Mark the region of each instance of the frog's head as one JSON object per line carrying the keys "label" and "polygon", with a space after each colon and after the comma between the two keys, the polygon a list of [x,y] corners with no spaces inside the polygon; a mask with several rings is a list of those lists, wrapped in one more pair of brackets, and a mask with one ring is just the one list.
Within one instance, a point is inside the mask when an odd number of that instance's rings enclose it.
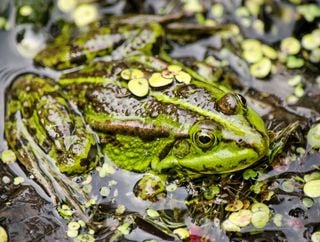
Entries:
{"label": "frog's head", "polygon": [[267,152],[269,143],[266,129],[264,123],[258,114],[252,108],[248,106],[245,100],[241,95],[230,92],[222,94],[215,104],[215,111],[202,110],[198,109],[203,116],[191,125],[188,129],[188,135],[184,138],[176,140],[172,148],[165,158],[158,163],[152,165],[156,170],[161,171],[172,168],[177,168],[197,173],[207,174],[224,173],[231,172],[243,169],[251,165],[264,156]]}

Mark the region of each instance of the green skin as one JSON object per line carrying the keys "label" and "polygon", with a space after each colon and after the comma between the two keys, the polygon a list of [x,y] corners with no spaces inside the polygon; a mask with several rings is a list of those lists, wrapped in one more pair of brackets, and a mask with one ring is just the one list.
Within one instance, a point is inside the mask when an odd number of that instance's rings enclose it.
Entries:
{"label": "green skin", "polygon": [[[161,88],[150,88],[148,95],[142,98],[134,96],[128,89],[128,81],[121,78],[121,71],[125,69],[136,68],[142,71],[147,80],[155,71],[160,73],[175,61],[164,55],[162,59],[153,57],[153,51],[159,49],[158,42],[163,36],[163,29],[157,23],[151,23],[142,27],[121,26],[116,33],[112,27],[92,28],[89,33],[70,34],[70,28],[66,27],[60,35],[34,58],[37,63],[51,68],[62,69],[73,67],[103,55],[109,55],[104,61],[94,62],[83,67],[79,70],[62,75],[57,84],[53,84],[51,80],[30,74],[19,77],[8,93],[6,121],[6,135],[9,145],[16,153],[21,163],[34,174],[50,195],[54,196],[53,187],[55,182],[65,179],[63,173],[70,175],[86,173],[96,165],[98,158],[95,137],[86,125],[90,126],[99,136],[101,151],[122,169],[138,172],[154,171],[159,174],[165,174],[182,171],[190,174],[215,174],[232,172],[246,168],[268,153],[269,140],[264,123],[257,113],[243,102],[242,98],[224,86],[212,82],[205,77],[178,63],[184,71],[192,77],[190,84],[179,83],[174,77],[173,83]],[[54,170],[53,175],[57,178],[46,179],[43,173],[47,174],[49,170]],[[72,102],[82,114],[85,120],[70,107]],[[71,195],[66,191],[65,196]]]}
{"label": "green skin", "polygon": [[[164,71],[169,64],[163,60],[144,56],[127,57],[117,62],[98,62],[85,67],[79,71],[63,75],[59,81],[67,93],[68,99],[73,100],[83,112],[86,122],[100,134],[103,145],[103,150],[113,162],[121,168],[138,172],[144,172],[150,168],[159,173],[164,173],[169,170],[183,170],[190,173],[211,174],[232,172],[246,168],[268,153],[268,135],[263,121],[255,111],[242,102],[238,96],[223,87],[197,79],[197,74],[186,68],[182,69],[192,76],[191,83],[187,85],[176,81],[172,84],[158,90],[154,88],[150,88],[149,94],[143,98],[136,97],[127,90],[127,81],[121,77],[121,71],[128,68],[136,68],[143,71],[145,78],[149,77],[152,73]],[[227,95],[236,103],[234,112],[226,114],[216,108],[225,105]],[[198,139],[200,135],[206,135],[216,140],[203,145]],[[195,92],[199,92],[199,96],[195,98],[191,95]],[[90,73],[95,73],[93,79]],[[176,94],[183,91],[182,95]]]}
{"label": "green skin", "polygon": [[[15,152],[19,160],[37,179],[50,196],[54,205],[59,201],[63,201],[68,203],[73,207],[80,218],[87,222],[91,221],[81,205],[88,201],[87,197],[72,180],[67,177],[63,173],[70,175],[81,174],[86,172],[94,167],[98,161],[96,141],[93,134],[86,126],[83,121],[82,117],[72,110],[70,106],[67,102],[60,94],[59,88],[52,80],[31,74],[27,74],[17,78],[7,95],[7,104],[5,126],[5,131],[6,139],[9,145]],[[76,195],[77,199],[73,199]]]}

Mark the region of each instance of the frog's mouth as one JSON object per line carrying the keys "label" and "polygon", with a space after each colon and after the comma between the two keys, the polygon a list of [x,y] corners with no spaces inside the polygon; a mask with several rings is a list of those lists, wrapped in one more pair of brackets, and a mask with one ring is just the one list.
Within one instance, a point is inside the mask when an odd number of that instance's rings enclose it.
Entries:
{"label": "frog's mouth", "polygon": [[172,155],[170,155],[161,160],[157,165],[152,167],[160,173],[166,170],[174,168],[192,172],[192,173],[209,174],[216,174],[227,173],[236,171],[244,169],[251,165],[260,159],[261,157],[254,149],[250,148],[242,147],[238,146],[234,143],[228,144],[223,146],[214,151],[209,151],[202,154],[190,154],[184,158],[180,159]]}

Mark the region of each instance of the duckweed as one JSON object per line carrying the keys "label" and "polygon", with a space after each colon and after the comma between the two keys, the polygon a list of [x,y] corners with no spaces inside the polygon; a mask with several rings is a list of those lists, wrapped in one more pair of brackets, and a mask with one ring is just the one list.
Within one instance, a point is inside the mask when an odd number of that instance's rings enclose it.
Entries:
{"label": "duckweed", "polygon": [[250,74],[255,77],[260,78],[264,78],[270,73],[272,66],[272,65],[271,61],[267,58],[262,58],[261,60],[256,63],[252,64],[250,67]]}
{"label": "duckweed", "polygon": [[303,190],[306,196],[313,198],[320,197],[320,180],[312,180],[308,182],[304,185]]}
{"label": "duckweed", "polygon": [[244,209],[237,212],[235,212],[231,214],[230,215],[228,219],[229,219],[229,221],[236,225],[240,227],[244,227],[250,224],[251,219],[252,215],[252,212],[250,210]]}
{"label": "duckweed", "polygon": [[311,52],[310,57],[309,55],[309,60],[314,63],[316,63],[320,62],[320,48],[315,48],[317,49],[313,49]]}
{"label": "duckweed", "polygon": [[213,4],[211,8],[211,13],[212,13],[214,17],[219,18],[223,17],[224,13],[224,6],[220,3],[215,3],[217,4]]}
{"label": "duckweed", "polygon": [[189,83],[190,85],[191,80],[191,76],[187,73],[183,71],[181,71],[175,75],[175,79],[179,82],[182,82],[188,85]]}
{"label": "duckweed", "polygon": [[167,67],[168,71],[173,72],[171,73],[176,74],[182,70],[182,68],[180,66],[176,65],[170,65]]}
{"label": "duckweed", "polygon": [[299,68],[303,66],[304,64],[304,60],[301,58],[295,57],[297,56],[290,55],[289,57],[288,55],[286,62],[286,66],[291,69]]}
{"label": "duckweed", "polygon": [[186,239],[190,236],[189,231],[185,228],[179,228],[177,229],[176,229],[172,232],[177,235],[178,235],[178,237],[182,240]]}
{"label": "duckweed", "polygon": [[320,231],[318,231],[314,232],[311,236],[311,241],[314,242],[320,242]]}
{"label": "duckweed", "polygon": [[266,212],[260,211],[258,212],[256,212],[252,214],[251,222],[254,227],[259,228],[264,228],[267,224],[269,220],[269,216],[268,216],[269,214],[264,213]]}
{"label": "duckweed", "polygon": [[78,222],[72,221],[68,224],[68,229],[72,230],[76,230],[80,229],[80,224]]}
{"label": "duckweed", "polygon": [[124,223],[117,228],[117,230],[121,232],[122,234],[126,235],[130,233],[130,224],[126,222]]}
{"label": "duckweed", "polygon": [[304,48],[308,50],[312,50],[320,45],[320,41],[319,37],[312,34],[307,34],[303,36],[302,39],[301,43],[303,47]]}
{"label": "duckweed", "polygon": [[95,240],[93,236],[89,234],[81,234],[76,238],[77,240],[75,241],[84,242],[94,242]]}
{"label": "duckweed", "polygon": [[269,214],[270,212],[270,210],[268,206],[262,203],[254,203],[251,208],[251,210],[253,213],[258,212],[264,212],[265,214]]}
{"label": "duckweed", "polygon": [[294,104],[298,102],[299,98],[293,95],[290,95],[286,97],[286,100],[288,104]]}
{"label": "duckweed", "polygon": [[222,229],[229,232],[240,232],[241,230],[241,228],[233,223],[229,220],[228,219],[226,220],[222,223]]}
{"label": "duckweed", "polygon": [[63,12],[70,12],[75,9],[75,8],[77,4],[77,0],[67,0],[69,1],[62,0],[58,0],[57,5],[59,9]]}
{"label": "duckweed", "polygon": [[58,211],[60,215],[64,218],[68,220],[72,216],[74,212],[72,210],[68,205],[64,204],[62,206],[58,208]]}
{"label": "duckweed", "polygon": [[256,50],[260,50],[262,48],[261,43],[261,42],[255,39],[245,39],[241,44],[242,49],[245,50],[252,50],[252,51]]}
{"label": "duckweed", "polygon": [[313,125],[309,131],[308,132],[307,137],[307,141],[308,145],[309,145],[314,149],[319,149],[320,147],[320,123]]}
{"label": "duckweed", "polygon": [[281,189],[286,192],[290,193],[294,191],[294,185],[292,181],[291,180],[288,180],[284,181],[281,185]]}
{"label": "duckweed", "polygon": [[92,190],[92,185],[91,184],[88,184],[84,185],[82,189],[85,193],[89,194]]}
{"label": "duckweed", "polygon": [[297,7],[298,12],[302,15],[303,15],[306,20],[310,22],[314,21],[315,18],[320,17],[320,9],[317,4],[305,4]]}
{"label": "duckweed", "polygon": [[200,0],[187,0],[189,1],[185,1],[184,8],[185,11],[187,12],[194,13],[201,12],[203,11],[203,7],[199,1]]}
{"label": "duckweed", "polygon": [[134,68],[130,69],[125,69],[121,71],[120,75],[124,80],[137,79],[145,77],[144,76],[144,74],[141,70]]}
{"label": "duckweed", "polygon": [[251,169],[246,169],[243,173],[242,175],[245,180],[250,180],[248,179],[255,178],[257,176],[257,172],[255,170]]}
{"label": "duckweed", "polygon": [[301,83],[302,79],[302,76],[300,75],[296,75],[294,76],[288,80],[288,85],[292,86],[296,86]]}
{"label": "duckweed", "polygon": [[32,7],[28,5],[26,5],[22,6],[19,10],[19,14],[22,16],[28,16],[32,15],[33,11]]}
{"label": "duckweed", "polygon": [[242,56],[243,54],[243,58],[248,62],[251,63],[255,63],[262,59],[263,57],[263,53],[261,47],[260,49],[252,50],[244,50]]}
{"label": "duckweed", "polygon": [[226,211],[231,211],[233,212],[238,211],[243,208],[243,202],[240,200],[236,200],[232,203],[228,204],[225,208]]}
{"label": "duckweed", "polygon": [[67,236],[70,238],[74,238],[78,236],[79,232],[78,230],[68,230],[67,232]]}
{"label": "duckweed", "polygon": [[151,87],[161,87],[171,84],[173,82],[173,78],[167,78],[163,77],[160,73],[153,73],[149,79],[149,83]]}
{"label": "duckweed", "polygon": [[74,10],[73,15],[75,24],[79,27],[83,27],[97,20],[98,18],[98,12],[97,7],[93,4],[81,4]]}
{"label": "duckweed", "polygon": [[273,222],[277,227],[281,227],[282,225],[282,215],[280,214],[275,214],[273,218]]}
{"label": "duckweed", "polygon": [[16,185],[22,184],[24,182],[24,178],[22,177],[15,177],[14,180],[13,184]]}
{"label": "duckweed", "polygon": [[147,211],[146,211],[148,216],[152,218],[157,218],[161,215],[158,213],[159,212],[153,209],[147,209]]}
{"label": "duckweed", "polygon": [[0,227],[0,242],[7,242],[8,240],[8,235],[5,229],[1,226]]}
{"label": "duckweed", "polygon": [[168,70],[164,70],[161,72],[161,76],[165,78],[170,79],[174,77],[174,74]]}
{"label": "duckweed", "polygon": [[133,93],[135,96],[139,97],[143,97],[147,95],[149,91],[149,85],[147,80],[143,78],[139,78],[135,79],[131,79],[128,83],[128,88],[132,94]]}
{"label": "duckweed", "polygon": [[295,97],[296,95],[298,98],[302,97],[305,93],[305,91],[302,85],[297,85],[294,90]]}
{"label": "duckweed", "polygon": [[123,205],[122,204],[118,205],[118,206],[115,211],[115,214],[118,215],[124,214],[124,213],[126,209],[127,208]]}
{"label": "duckweed", "polygon": [[6,176],[3,176],[2,178],[2,182],[5,184],[9,184],[11,181],[10,177]]}
{"label": "duckweed", "polygon": [[302,202],[305,207],[310,208],[314,205],[314,201],[310,198],[308,197],[306,197],[302,199]]}
{"label": "duckweed", "polygon": [[100,195],[104,197],[108,197],[110,193],[110,188],[105,186],[104,186],[100,188]]}
{"label": "duckweed", "polygon": [[316,171],[317,172],[313,172],[309,174],[304,175],[304,176],[303,178],[305,182],[307,182],[313,180],[320,180],[320,172]]}
{"label": "duckweed", "polygon": [[300,42],[295,38],[293,37],[290,37],[286,38],[281,41],[280,48],[282,52],[288,55],[293,55],[298,54],[301,48]]}
{"label": "duckweed", "polygon": [[276,50],[271,47],[267,45],[263,44],[261,48],[262,52],[264,55],[265,56],[268,58],[273,60],[277,58],[278,56],[278,54]]}
{"label": "duckweed", "polygon": [[208,190],[205,191],[204,194],[205,199],[210,200],[212,200],[216,195],[220,193],[220,188],[218,186],[214,185],[213,185],[209,187]]}
{"label": "duckweed", "polygon": [[4,150],[1,155],[1,160],[5,163],[10,163],[15,162],[17,158],[16,157],[15,153],[11,150]]}
{"label": "duckweed", "polygon": [[175,183],[171,183],[173,184],[170,184],[166,186],[166,190],[169,192],[172,192],[176,190],[177,188],[177,184]]}
{"label": "duckweed", "polygon": [[252,26],[255,30],[257,32],[261,34],[263,34],[264,33],[265,25],[263,21],[259,19],[257,19],[253,21]]}

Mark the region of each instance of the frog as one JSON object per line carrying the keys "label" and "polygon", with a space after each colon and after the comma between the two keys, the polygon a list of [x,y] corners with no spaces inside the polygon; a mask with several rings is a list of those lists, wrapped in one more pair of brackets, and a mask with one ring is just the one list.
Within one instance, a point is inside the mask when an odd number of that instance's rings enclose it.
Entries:
{"label": "frog", "polygon": [[[163,173],[167,170],[185,170],[189,173],[212,174],[219,174],[233,172],[246,168],[267,154],[269,144],[268,135],[264,123],[257,113],[247,104],[245,98],[223,86],[199,79],[197,74],[182,65],[171,63],[158,57],[152,57],[145,55],[136,55],[124,58],[119,61],[101,61],[90,64],[78,71],[68,73],[61,76],[58,82],[67,94],[68,99],[75,103],[83,113],[86,123],[94,130],[100,134],[103,145],[102,150],[118,167],[137,172],[144,172],[150,169],[159,173]],[[148,80],[149,86],[148,93],[144,96],[137,96],[129,90],[130,81],[140,80]],[[152,82],[158,78],[166,82],[170,80],[167,84],[158,86]],[[183,75],[186,79],[178,80]]]}
{"label": "frog", "polygon": [[[74,207],[81,218],[85,221],[89,221],[80,203],[85,203],[88,199],[74,182],[67,178],[71,175],[81,174],[93,168],[99,160],[97,154],[98,150],[97,143],[94,135],[83,121],[83,117],[73,109],[63,97],[60,92],[59,88],[53,80],[46,77],[39,76],[35,74],[28,73],[17,77],[7,94],[7,99],[5,127],[5,131],[6,139],[9,145],[15,152],[18,159],[25,167],[38,181],[49,195],[54,205],[57,205],[58,201],[64,201]],[[79,199],[74,199],[75,194]]]}
{"label": "frog", "polygon": [[[121,26],[116,29],[98,26],[86,32],[76,31],[72,33],[73,28],[67,27],[62,29],[62,35],[56,38],[34,58],[35,64],[60,71],[60,76],[56,82],[36,74],[26,74],[16,80],[8,93],[6,123],[6,135],[9,145],[16,153],[22,164],[35,175],[51,196],[55,196],[55,190],[50,183],[66,182],[68,186],[77,188],[66,176],[87,173],[94,167],[101,156],[107,156],[118,168],[140,173],[150,173],[147,179],[155,175],[172,174],[183,172],[186,176],[230,173],[244,169],[264,157],[268,151],[269,141],[266,128],[262,119],[247,103],[243,96],[234,92],[226,86],[215,83],[165,54],[160,46],[164,35],[164,30],[157,22],[140,25]],[[83,153],[73,156],[67,167],[63,165],[63,158],[74,142],[73,137],[64,133],[81,132],[87,147]],[[62,133],[55,139],[46,123],[51,106],[71,125],[63,128]],[[49,181],[39,172],[43,167],[37,162],[39,153],[43,154],[39,157],[46,160],[45,165],[49,170],[53,169],[56,178]],[[43,93],[47,98],[40,107],[46,117],[43,121],[38,112],[33,117],[30,113],[42,98]],[[130,88],[132,82],[142,86],[148,91],[142,95]],[[22,123],[26,132],[16,133]],[[138,186],[143,188],[147,180],[143,180]],[[83,159],[92,161],[83,163]],[[70,197],[70,193],[66,192],[66,196]]]}

